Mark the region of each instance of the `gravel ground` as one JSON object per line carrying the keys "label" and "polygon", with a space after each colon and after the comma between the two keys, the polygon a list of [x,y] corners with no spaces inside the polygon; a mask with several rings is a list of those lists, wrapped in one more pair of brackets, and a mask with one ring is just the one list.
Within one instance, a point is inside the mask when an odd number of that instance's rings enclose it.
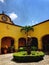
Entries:
{"label": "gravel ground", "polygon": [[3,54],[5,55],[0,55],[0,65],[49,65],[49,55],[45,55],[44,58],[45,59],[38,62],[33,62],[23,63],[19,63],[12,61],[13,57],[11,56],[14,54]]}

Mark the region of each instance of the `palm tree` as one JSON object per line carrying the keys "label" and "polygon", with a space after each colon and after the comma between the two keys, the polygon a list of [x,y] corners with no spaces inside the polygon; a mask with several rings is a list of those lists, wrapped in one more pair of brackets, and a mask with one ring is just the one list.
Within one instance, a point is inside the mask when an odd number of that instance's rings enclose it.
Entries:
{"label": "palm tree", "polygon": [[[21,28],[21,33],[23,31],[26,35],[26,44],[27,54],[31,54],[31,49],[30,51],[31,47],[30,49],[31,45],[30,47],[31,40],[32,39],[28,37],[28,33],[30,30],[34,31],[33,27],[31,26],[25,26]],[[28,49],[29,49],[29,50],[28,51]]]}

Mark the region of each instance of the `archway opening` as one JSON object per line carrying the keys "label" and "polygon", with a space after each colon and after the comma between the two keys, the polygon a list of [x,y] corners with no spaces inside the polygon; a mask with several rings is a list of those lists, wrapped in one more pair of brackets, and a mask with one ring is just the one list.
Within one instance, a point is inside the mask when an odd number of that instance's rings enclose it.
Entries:
{"label": "archway opening", "polygon": [[36,47],[36,51],[38,48],[38,39],[35,37],[31,37],[32,40],[31,45],[32,47]]}
{"label": "archway opening", "polygon": [[42,39],[43,51],[47,52],[48,50],[49,52],[49,35],[46,35],[42,37]]}
{"label": "archway opening", "polygon": [[26,45],[26,39],[25,38],[21,38],[18,40],[19,48],[21,47],[25,47]]}
{"label": "archway opening", "polygon": [[15,52],[14,51],[14,39],[11,37],[3,37],[1,41],[1,52],[2,54],[7,53]]}

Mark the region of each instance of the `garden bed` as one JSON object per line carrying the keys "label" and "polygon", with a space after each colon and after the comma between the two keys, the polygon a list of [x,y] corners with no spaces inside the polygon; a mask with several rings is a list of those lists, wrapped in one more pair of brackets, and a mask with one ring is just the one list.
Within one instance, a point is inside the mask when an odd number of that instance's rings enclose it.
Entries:
{"label": "garden bed", "polygon": [[41,51],[32,51],[30,55],[29,54],[28,56],[26,51],[21,51],[23,52],[18,52],[13,54],[13,57],[15,61],[20,62],[25,62],[36,61],[36,62],[42,60],[44,56],[44,53]]}

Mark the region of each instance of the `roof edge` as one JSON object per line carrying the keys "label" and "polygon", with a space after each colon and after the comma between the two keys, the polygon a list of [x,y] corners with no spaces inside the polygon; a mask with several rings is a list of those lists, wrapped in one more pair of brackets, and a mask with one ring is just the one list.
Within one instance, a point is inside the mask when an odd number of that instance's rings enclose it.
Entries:
{"label": "roof edge", "polygon": [[12,24],[5,22],[0,21],[2,23],[3,23],[15,26],[21,27],[23,26]]}
{"label": "roof edge", "polygon": [[42,22],[38,23],[34,25],[31,26],[33,27],[39,25],[48,21],[49,21],[49,19],[47,20],[46,20]]}

